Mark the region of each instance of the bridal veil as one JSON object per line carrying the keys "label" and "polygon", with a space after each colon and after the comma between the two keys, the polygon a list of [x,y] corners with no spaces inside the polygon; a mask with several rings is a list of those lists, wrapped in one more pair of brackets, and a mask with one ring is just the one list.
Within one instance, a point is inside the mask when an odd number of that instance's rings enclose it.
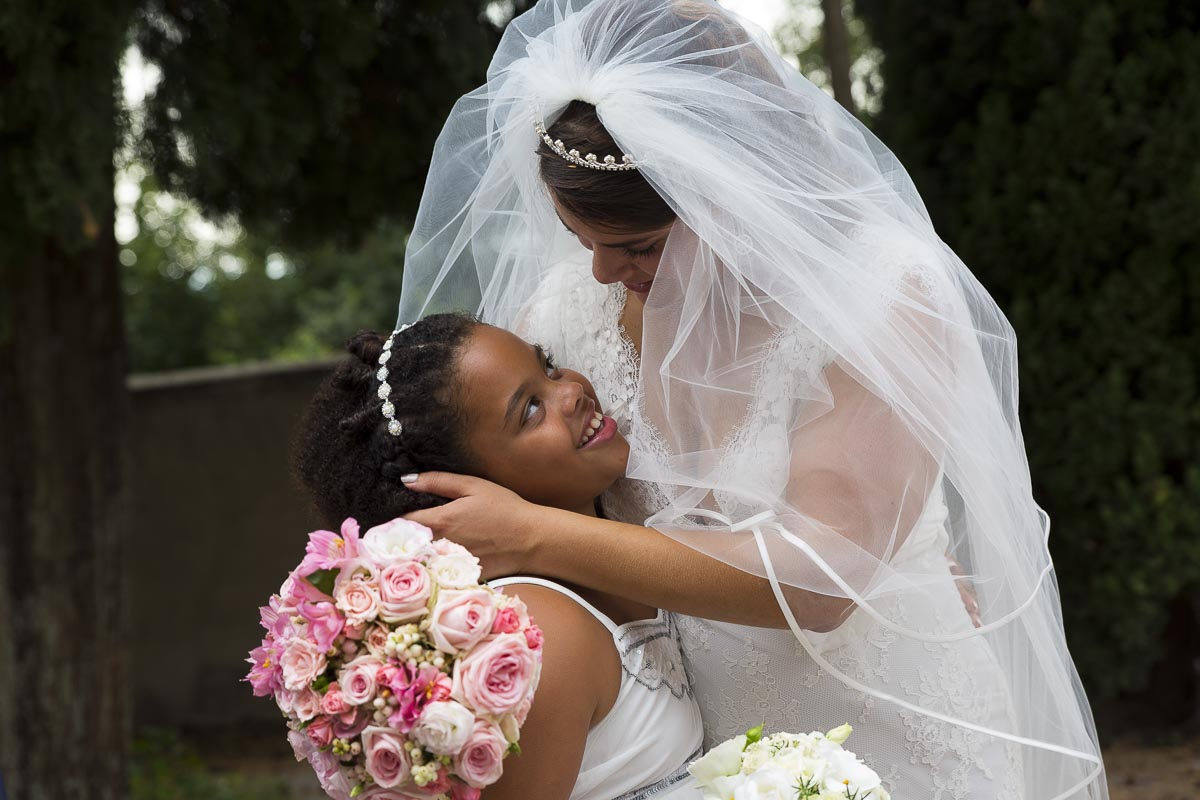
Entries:
{"label": "bridal veil", "polygon": [[[436,145],[424,196],[407,251],[400,321],[451,308],[476,311],[493,324],[512,326],[548,271],[582,249],[560,222],[539,176],[535,119],[550,124],[573,99],[591,103],[621,149],[678,215],[646,305],[630,477],[664,485],[668,500],[644,524],[773,583],[800,646],[830,675],[892,709],[929,714],[956,729],[993,738],[1020,752],[1024,798],[1106,797],[1093,721],[1065,642],[1047,537],[1050,523],[1033,499],[1017,409],[1017,347],[1013,331],[991,297],[935,232],[915,187],[892,153],[855,119],[779,57],[764,36],[720,7],[696,0],[544,0],[509,25],[482,86],[457,103]],[[851,675],[825,659],[827,633],[808,632],[794,609],[797,588],[854,601],[858,615],[889,635],[939,649],[976,636],[986,641],[1006,681],[1008,722],[981,725],[966,713],[925,707],[900,681],[923,681],[922,667]],[[947,580],[944,564],[903,556],[933,515],[947,537],[939,546],[963,565],[979,597],[983,626],[953,625],[898,599],[921,596]]]}

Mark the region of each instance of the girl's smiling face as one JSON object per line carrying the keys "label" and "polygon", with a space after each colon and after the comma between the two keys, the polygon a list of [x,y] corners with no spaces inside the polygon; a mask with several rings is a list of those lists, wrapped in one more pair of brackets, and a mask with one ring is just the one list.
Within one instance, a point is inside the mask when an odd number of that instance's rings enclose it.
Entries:
{"label": "girl's smiling face", "polygon": [[625,473],[630,448],[611,418],[604,416],[590,382],[577,372],[556,367],[545,352],[503,329],[479,324],[472,333],[457,366],[461,405],[467,426],[466,442],[482,477],[506,487],[530,502],[577,511],[590,511],[594,499]]}

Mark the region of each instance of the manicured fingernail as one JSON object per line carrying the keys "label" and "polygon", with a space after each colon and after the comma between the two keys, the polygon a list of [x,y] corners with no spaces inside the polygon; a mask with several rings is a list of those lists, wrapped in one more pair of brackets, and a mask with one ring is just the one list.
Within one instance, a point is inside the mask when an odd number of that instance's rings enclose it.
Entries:
{"label": "manicured fingernail", "polygon": [[419,475],[416,473],[409,473],[401,476],[401,480],[403,484],[410,484],[415,483],[418,479]]}

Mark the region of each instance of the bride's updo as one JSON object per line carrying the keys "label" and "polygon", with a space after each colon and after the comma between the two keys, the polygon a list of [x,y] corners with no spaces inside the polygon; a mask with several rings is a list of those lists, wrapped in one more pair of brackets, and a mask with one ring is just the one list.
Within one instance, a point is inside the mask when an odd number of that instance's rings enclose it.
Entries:
{"label": "bride's updo", "polygon": [[333,527],[352,515],[365,529],[413,511],[446,503],[445,498],[409,490],[401,481],[401,475],[435,470],[471,474],[475,472],[463,440],[465,428],[460,409],[455,405],[457,362],[472,331],[481,323],[466,314],[437,314],[424,319],[396,336],[386,365],[396,419],[404,426],[401,436],[392,436],[382,413],[377,372],[387,336],[371,331],[358,333],[345,346],[350,356],[338,364],[323,382],[309,406],[294,441],[292,457],[295,474],[311,496],[323,522]]}
{"label": "bride's updo", "polygon": [[[676,219],[676,213],[637,170],[621,171],[601,171],[578,167],[565,160],[543,141],[538,148],[541,179],[561,205],[573,215],[595,226],[616,232],[650,230],[666,227]],[[595,106],[579,100],[572,101],[547,132],[573,149],[600,154],[616,153],[620,149],[598,118]]]}

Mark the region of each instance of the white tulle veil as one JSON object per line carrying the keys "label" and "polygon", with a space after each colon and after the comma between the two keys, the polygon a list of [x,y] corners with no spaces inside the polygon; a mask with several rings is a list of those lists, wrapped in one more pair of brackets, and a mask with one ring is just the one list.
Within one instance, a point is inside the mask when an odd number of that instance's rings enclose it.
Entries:
{"label": "white tulle veil", "polygon": [[[1007,320],[961,260],[939,239],[907,174],[886,146],[779,57],[761,34],[717,7],[693,0],[545,0],[509,25],[482,87],[460,99],[440,136],[406,260],[401,321],[447,309],[471,309],[495,324],[512,326],[550,269],[583,249],[559,222],[539,174],[534,117],[552,121],[574,99],[591,103],[618,144],[678,215],[645,309],[641,371],[629,476],[664,485],[670,498],[646,523],[691,546],[772,581],[801,646],[852,690],[998,739],[1020,750],[1025,798],[1105,797],[1094,725],[1066,646],[1047,540],[1049,523],[1033,500],[1017,410],[1016,340]],[[795,588],[851,599],[889,634],[936,648],[983,636],[1005,676],[1011,709],[1009,724],[981,726],[966,714],[925,708],[890,675],[849,675],[823,660],[820,635],[805,631]],[[935,500],[945,518],[946,550],[964,565],[978,593],[984,626],[975,629],[899,614],[895,597],[920,594],[946,580],[945,570],[897,557],[917,525],[926,524]]]}

